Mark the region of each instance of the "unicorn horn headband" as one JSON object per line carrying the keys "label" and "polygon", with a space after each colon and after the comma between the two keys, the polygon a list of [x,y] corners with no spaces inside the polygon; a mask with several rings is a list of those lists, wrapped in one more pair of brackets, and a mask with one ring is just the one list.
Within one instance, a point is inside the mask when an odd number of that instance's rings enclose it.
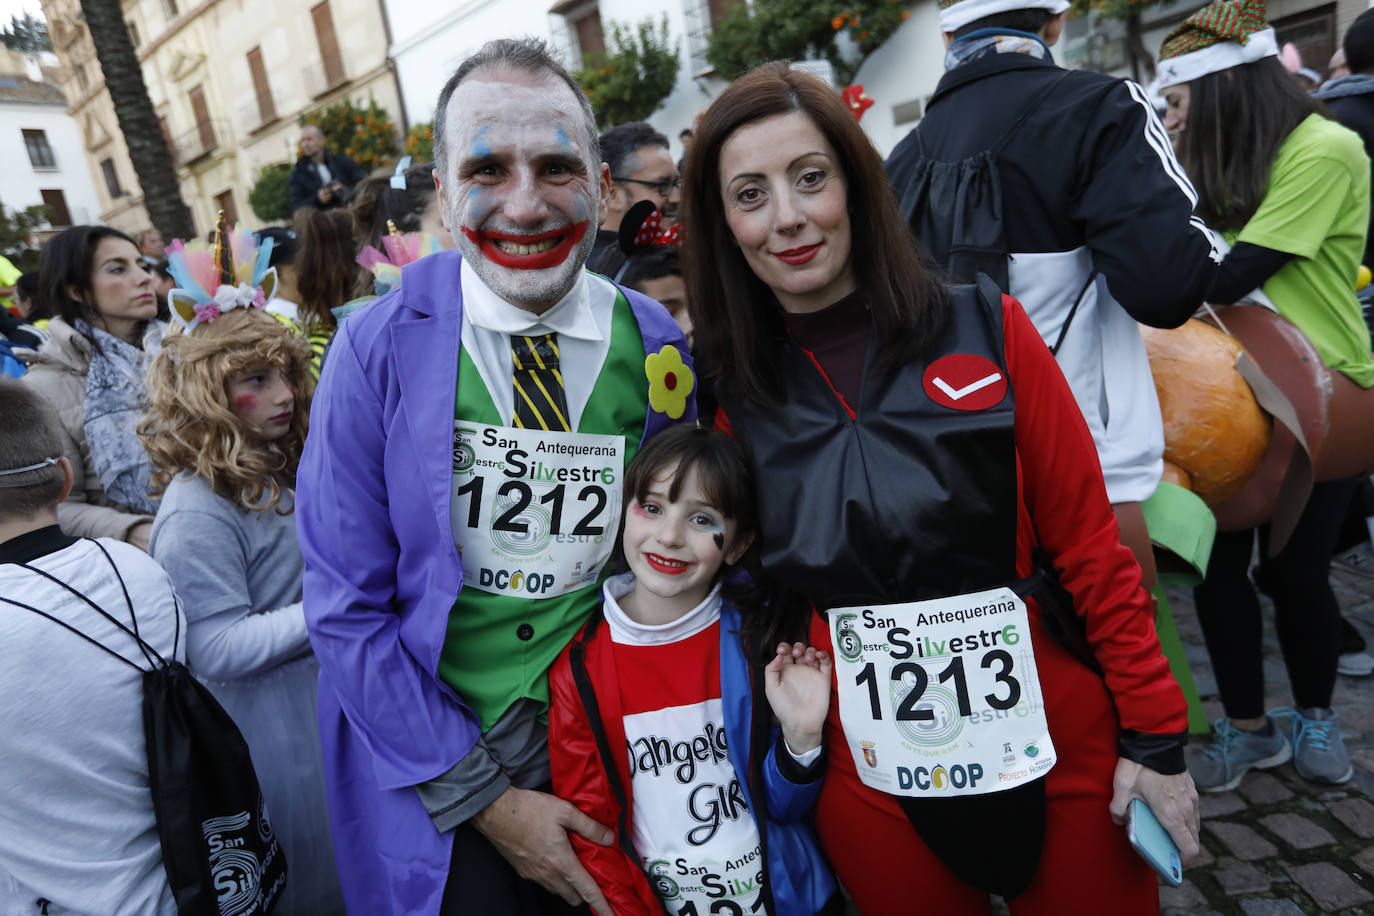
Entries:
{"label": "unicorn horn headband", "polygon": [[399,286],[402,267],[441,249],[438,239],[429,233],[400,231],[392,219],[387,219],[387,232],[381,240],[384,251],[370,245],[364,246],[355,259],[358,264],[373,274],[375,287],[379,296]]}
{"label": "unicorn horn headband", "polygon": [[276,289],[278,276],[269,263],[274,240],[265,237],[260,243],[250,231],[229,227],[221,210],[210,244],[198,239],[188,243],[177,239],[167,248],[168,268],[177,285],[168,295],[173,320],[187,334],[198,325],[211,323],[226,311],[250,307],[263,308]]}

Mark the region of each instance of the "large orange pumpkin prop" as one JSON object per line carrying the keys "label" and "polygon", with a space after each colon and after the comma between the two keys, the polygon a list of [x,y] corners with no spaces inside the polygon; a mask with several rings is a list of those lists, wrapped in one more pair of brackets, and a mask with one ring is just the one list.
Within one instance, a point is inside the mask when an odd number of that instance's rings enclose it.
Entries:
{"label": "large orange pumpkin prop", "polygon": [[1237,340],[1198,320],[1191,320],[1177,330],[1141,329],[1155,381],[1163,419],[1165,438],[1165,480],[1192,490],[1210,506],[1216,506],[1235,494],[1259,466],[1270,439],[1270,420],[1256,402],[1250,388],[1234,367],[1243,348]]}
{"label": "large orange pumpkin prop", "polygon": [[[1243,349],[1290,402],[1309,452],[1315,481],[1330,480],[1374,471],[1374,389],[1361,389],[1341,373],[1327,370],[1310,341],[1293,323],[1261,306],[1242,304],[1217,310],[1229,334],[1194,319],[1169,332],[1142,327],[1164,418],[1166,475],[1186,474],[1192,489],[1213,508],[1220,530],[1239,530],[1274,520],[1276,501],[1300,446],[1289,430],[1272,422],[1234,366]],[[1302,491],[1287,513],[1295,521],[1306,491]]]}

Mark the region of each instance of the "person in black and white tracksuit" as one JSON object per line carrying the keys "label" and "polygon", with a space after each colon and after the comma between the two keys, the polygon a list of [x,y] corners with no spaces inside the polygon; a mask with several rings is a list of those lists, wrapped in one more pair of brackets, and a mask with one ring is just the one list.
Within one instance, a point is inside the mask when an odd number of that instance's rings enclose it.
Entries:
{"label": "person in black and white tracksuit", "polygon": [[[1017,298],[1056,357],[1086,418],[1102,464],[1108,494],[1122,527],[1122,540],[1135,551],[1151,582],[1154,569],[1139,504],[1150,497],[1160,481],[1164,441],[1159,405],[1137,322],[1158,327],[1178,327],[1199,307],[1215,273],[1218,257],[1211,233],[1193,213],[1197,197],[1144,90],[1132,81],[1056,67],[1049,50],[1061,33],[1068,5],[1064,0],[958,0],[940,11],[940,25],[949,48],[944,75],[918,128],[898,145],[885,165],[900,198],[925,160],[958,162],[992,149],[1000,184],[1009,294]],[[913,216],[918,238],[939,257],[940,242],[923,237]]]}

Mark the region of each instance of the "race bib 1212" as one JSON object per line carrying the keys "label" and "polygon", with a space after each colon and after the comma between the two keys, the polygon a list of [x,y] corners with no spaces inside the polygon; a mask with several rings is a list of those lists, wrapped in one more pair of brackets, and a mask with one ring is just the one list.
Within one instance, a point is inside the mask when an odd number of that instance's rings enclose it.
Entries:
{"label": "race bib 1212", "polygon": [[554,597],[578,590],[596,581],[613,548],[621,515],[624,437],[491,426],[459,420],[455,423],[451,512],[455,540],[461,553],[465,585],[495,594],[539,598]]}

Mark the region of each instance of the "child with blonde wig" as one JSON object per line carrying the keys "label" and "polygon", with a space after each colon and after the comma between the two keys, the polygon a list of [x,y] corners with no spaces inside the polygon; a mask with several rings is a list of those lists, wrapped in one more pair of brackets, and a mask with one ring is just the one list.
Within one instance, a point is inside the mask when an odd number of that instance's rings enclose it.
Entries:
{"label": "child with blonde wig", "polygon": [[311,388],[309,343],[303,336],[257,306],[243,305],[206,317],[168,337],[147,375],[150,407],[139,431],[154,467],[153,488],[163,496],[151,535],[151,553],[170,575],[188,618],[187,665],[210,689],[240,727],[252,753],[268,811],[287,858],[289,875],[280,913],[343,913],[328,824],[316,710],[317,664],[308,641],[301,601],[303,564],[293,518],[296,469],[306,436]]}

